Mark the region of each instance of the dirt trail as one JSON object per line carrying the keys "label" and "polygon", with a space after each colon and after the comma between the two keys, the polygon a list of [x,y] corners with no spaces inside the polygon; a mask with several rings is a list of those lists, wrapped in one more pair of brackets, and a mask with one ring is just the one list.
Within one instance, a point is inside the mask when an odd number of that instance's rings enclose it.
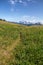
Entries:
{"label": "dirt trail", "polygon": [[14,40],[10,46],[8,46],[7,51],[11,51],[12,50],[17,46],[20,41],[20,37],[18,37],[15,41]]}
{"label": "dirt trail", "polygon": [[4,56],[5,60],[7,58],[8,60],[11,56],[11,52],[20,42],[20,37],[19,37],[14,41],[13,41],[11,45],[6,48],[8,49],[4,50],[2,48],[0,55],[3,59]]}

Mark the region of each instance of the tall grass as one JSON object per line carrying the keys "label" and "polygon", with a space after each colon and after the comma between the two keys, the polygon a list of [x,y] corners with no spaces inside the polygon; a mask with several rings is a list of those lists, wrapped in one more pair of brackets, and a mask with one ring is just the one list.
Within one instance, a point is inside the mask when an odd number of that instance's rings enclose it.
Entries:
{"label": "tall grass", "polygon": [[[43,65],[43,26],[31,26],[27,27],[29,26],[24,26],[15,24],[5,23],[1,23],[0,26],[0,65]],[[14,42],[14,45],[16,40],[17,42],[18,36],[20,38],[19,45],[18,43],[16,47],[12,46],[15,47],[11,50],[7,50],[8,47],[12,47],[9,45],[13,45]]]}
{"label": "tall grass", "polygon": [[14,51],[16,52],[14,52],[15,56],[15,61],[16,59],[15,65],[43,65],[43,31],[42,27],[29,27],[31,28],[26,29],[28,28],[24,28],[24,30],[21,30],[20,38],[21,40],[21,45],[20,45],[17,47],[16,48]]}

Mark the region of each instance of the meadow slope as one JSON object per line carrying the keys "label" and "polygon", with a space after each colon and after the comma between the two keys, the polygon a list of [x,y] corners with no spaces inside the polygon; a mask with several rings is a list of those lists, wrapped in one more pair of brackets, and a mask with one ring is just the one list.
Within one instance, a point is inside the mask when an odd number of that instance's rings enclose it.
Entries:
{"label": "meadow slope", "polygon": [[43,65],[43,26],[26,26],[17,24],[9,23],[4,21],[0,21],[0,65]]}

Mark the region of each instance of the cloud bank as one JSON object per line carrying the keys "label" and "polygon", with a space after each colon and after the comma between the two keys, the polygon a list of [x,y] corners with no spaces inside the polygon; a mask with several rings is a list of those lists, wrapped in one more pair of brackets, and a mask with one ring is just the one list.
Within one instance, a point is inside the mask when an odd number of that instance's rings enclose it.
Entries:
{"label": "cloud bank", "polygon": [[30,22],[33,23],[37,23],[38,22],[43,23],[43,20],[39,20],[41,19],[38,17],[32,16],[28,16],[26,15],[21,17],[19,21],[21,20],[22,21]]}

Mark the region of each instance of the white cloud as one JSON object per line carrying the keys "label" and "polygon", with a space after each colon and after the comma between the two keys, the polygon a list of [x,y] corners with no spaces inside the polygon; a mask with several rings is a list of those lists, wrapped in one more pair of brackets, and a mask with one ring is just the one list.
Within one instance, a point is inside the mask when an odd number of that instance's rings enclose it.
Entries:
{"label": "white cloud", "polygon": [[11,6],[11,7],[10,11],[13,12],[14,10],[15,0],[10,0],[8,1]]}
{"label": "white cloud", "polygon": [[23,3],[23,1],[21,0],[19,0],[19,3]]}
{"label": "white cloud", "polygon": [[23,6],[27,6],[28,4],[28,2],[32,2],[36,0],[9,0],[9,4],[11,5],[11,10],[12,12],[14,10],[14,6],[18,3],[22,4]]}
{"label": "white cloud", "polygon": [[13,0],[8,1],[10,2],[10,4],[14,5],[15,1]]}
{"label": "white cloud", "polygon": [[36,3],[36,0],[26,0],[29,2]]}
{"label": "white cloud", "polygon": [[27,21],[28,23],[30,16],[23,16],[22,19],[23,20]]}
{"label": "white cloud", "polygon": [[20,19],[21,21],[25,21],[33,23],[41,22],[42,24],[43,20],[42,19],[41,21],[39,17],[31,16],[24,15],[26,16],[22,16]]}
{"label": "white cloud", "polygon": [[21,4],[26,6],[27,4],[27,2],[22,0],[17,1],[20,3],[21,3]]}
{"label": "white cloud", "polygon": [[34,2],[36,0],[9,0],[10,4],[12,5],[17,4],[17,2],[21,3],[25,5],[28,3],[26,2]]}

